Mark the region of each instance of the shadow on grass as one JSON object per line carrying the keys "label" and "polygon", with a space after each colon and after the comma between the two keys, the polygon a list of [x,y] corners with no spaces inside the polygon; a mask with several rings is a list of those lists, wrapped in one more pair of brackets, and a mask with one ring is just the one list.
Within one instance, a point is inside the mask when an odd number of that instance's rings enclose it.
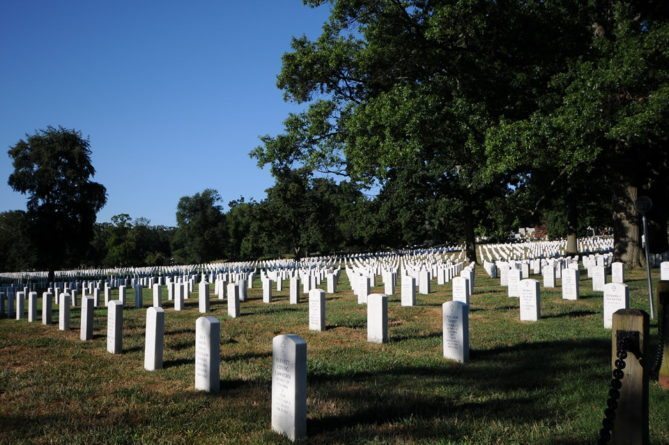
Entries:
{"label": "shadow on grass", "polygon": [[568,312],[556,314],[544,315],[541,316],[542,319],[560,318],[569,317],[582,317],[597,314],[597,311],[587,310],[576,310]]}
{"label": "shadow on grass", "polygon": [[440,332],[433,332],[426,334],[417,334],[413,335],[409,334],[403,334],[390,336],[389,341],[391,343],[403,342],[409,340],[414,340],[436,338],[441,338],[443,334]]}
{"label": "shadow on grass", "polygon": [[266,358],[272,356],[272,352],[268,352],[256,353],[248,353],[238,354],[228,357],[222,357],[222,361],[237,361],[257,359]]}
{"label": "shadow on grass", "polygon": [[189,365],[194,365],[196,359],[192,358],[183,358],[181,359],[177,359],[164,361],[163,364],[163,368],[165,369],[182,366]]}
{"label": "shadow on grass", "polygon": [[195,330],[193,329],[189,329],[185,328],[183,329],[179,329],[168,331],[165,332],[164,335],[171,335],[186,334],[190,334],[195,335]]}
{"label": "shadow on grass", "polygon": [[[491,416],[502,422],[527,427],[561,415],[551,403],[553,388],[560,388],[563,377],[576,365],[592,369],[592,379],[596,380],[602,365],[601,358],[609,355],[610,342],[606,339],[591,338],[569,341],[547,341],[532,343],[524,343],[470,351],[471,362],[462,366],[446,361],[424,366],[405,366],[379,365],[374,369],[340,372],[335,374],[313,373],[308,376],[308,382],[320,398],[342,409],[342,414],[309,419],[308,428],[310,437],[319,442],[319,437],[337,441],[354,431],[358,442],[395,442],[399,440],[465,442],[477,433],[471,430],[471,420],[467,426],[457,418],[469,418],[483,430],[487,430]],[[573,444],[588,443],[580,439],[571,440],[567,437],[556,437],[551,443]],[[493,438],[501,441],[505,438],[503,430],[489,430]],[[421,382],[415,389],[407,389],[406,381]],[[602,402],[605,398],[606,387],[602,387]],[[442,333],[433,333],[429,336],[438,336]],[[429,388],[441,389],[432,392]],[[593,440],[597,433],[593,429]]]}
{"label": "shadow on grass", "polygon": [[299,309],[294,305],[291,307],[278,307],[274,306],[274,307],[270,306],[253,311],[249,311],[242,314],[243,316],[252,315],[260,315],[275,314],[289,312],[297,312]]}

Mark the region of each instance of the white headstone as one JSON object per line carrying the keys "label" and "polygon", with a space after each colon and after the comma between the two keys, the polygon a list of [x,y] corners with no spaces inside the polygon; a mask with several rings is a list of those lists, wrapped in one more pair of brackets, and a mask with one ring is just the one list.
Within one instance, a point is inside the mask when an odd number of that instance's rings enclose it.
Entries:
{"label": "white headstone", "polygon": [[365,304],[367,303],[370,290],[369,279],[364,275],[358,275],[357,279],[358,281],[357,288],[358,292],[357,297],[357,304]]}
{"label": "white headstone", "polygon": [[388,320],[387,316],[388,300],[388,296],[381,294],[369,294],[367,300],[367,338],[368,342],[377,343],[384,343],[388,341]]}
{"label": "white headstone", "polygon": [[300,298],[300,291],[299,289],[300,285],[300,281],[298,277],[291,277],[289,283],[289,304],[299,304]]}
{"label": "white headstone", "polygon": [[88,341],[93,339],[93,328],[94,306],[94,301],[93,297],[82,297],[81,304],[80,332],[80,340],[84,341]]}
{"label": "white headstone", "polygon": [[413,277],[407,275],[403,275],[401,281],[401,306],[414,306],[416,302],[415,281]]}
{"label": "white headstone", "polygon": [[195,373],[195,389],[215,393],[219,392],[220,388],[220,321],[215,317],[199,317],[196,321]]}
{"label": "white headstone", "polygon": [[562,298],[568,300],[577,300],[579,296],[579,270],[571,268],[568,268],[562,271]]}
{"label": "white headstone", "polygon": [[234,283],[228,283],[227,288],[228,316],[232,318],[237,318],[240,314],[239,286]]}
{"label": "white headstone", "polygon": [[37,317],[37,292],[29,292],[28,297],[28,322],[32,322],[36,321]]}
{"label": "white headstone", "polygon": [[519,297],[520,295],[519,289],[519,285],[521,278],[521,271],[515,268],[510,268],[507,274],[508,288],[508,297]]}
{"label": "white headstone", "polygon": [[326,305],[325,292],[320,289],[312,289],[309,293],[309,330],[324,331],[326,327],[325,319],[326,313]]}
{"label": "white headstone", "polygon": [[145,345],[144,368],[149,371],[160,369],[163,367],[164,333],[165,315],[164,310],[160,307],[151,307],[147,309],[145,336]]}
{"label": "white headstone", "polygon": [[174,311],[182,311],[184,308],[184,286],[180,283],[175,283],[174,288]]}
{"label": "white headstone", "polygon": [[123,316],[123,304],[117,300],[111,300],[107,307],[108,311],[107,318],[107,351],[113,354],[120,354],[122,351],[122,338]]}
{"label": "white headstone", "polygon": [[596,292],[604,292],[604,286],[606,283],[606,272],[604,266],[597,265],[592,268],[593,273],[592,276],[592,290]]}
{"label": "white headstone", "polygon": [[53,323],[52,314],[52,309],[53,295],[49,292],[44,292],[42,295],[42,324],[47,325]]}
{"label": "white headstone", "polygon": [[508,286],[508,273],[510,269],[509,264],[505,262],[501,262],[500,265],[499,269],[500,285],[504,287]]}
{"label": "white headstone", "polygon": [[660,279],[664,281],[665,281],[669,280],[669,261],[665,261],[660,264]]}
{"label": "white headstone", "polygon": [[429,294],[430,292],[430,283],[429,274],[427,270],[422,269],[419,274],[419,293],[422,294]]}
{"label": "white headstone", "polygon": [[621,262],[613,262],[611,266],[612,272],[612,278],[611,282],[613,283],[617,283],[621,284],[625,282],[624,275],[624,264]]}
{"label": "white headstone", "polygon": [[328,274],[326,278],[327,282],[327,293],[328,293],[332,294],[336,292],[335,283],[335,278],[334,274]]}
{"label": "white headstone", "polygon": [[[247,283],[245,279],[240,279],[238,282],[238,291],[239,289],[238,295],[239,301],[244,302],[246,301],[247,297]],[[252,279],[250,278],[248,282],[250,286],[252,283]]]}
{"label": "white headstone", "polygon": [[290,441],[297,442],[306,438],[306,399],[307,343],[300,337],[293,334],[274,336],[273,343],[272,388],[271,411],[271,422],[272,430],[287,437]]}
{"label": "white headstone", "polygon": [[549,264],[542,269],[543,281],[543,286],[546,288],[555,288],[555,277],[556,279],[555,269],[554,265]]}
{"label": "white headstone", "polygon": [[466,304],[469,304],[470,297],[469,292],[468,279],[461,276],[453,277],[452,284],[452,301],[459,301]]}
{"label": "white headstone", "polygon": [[70,295],[66,293],[60,294],[59,307],[59,330],[65,331],[70,329]]}
{"label": "white headstone", "polygon": [[267,278],[262,278],[262,282],[263,302],[266,303],[271,303],[272,299],[272,283],[271,279]]}
{"label": "white headstone", "polygon": [[120,285],[118,291],[118,301],[125,305],[126,297],[126,286],[124,285]]}
{"label": "white headstone", "polygon": [[207,313],[209,310],[209,286],[207,282],[201,281],[198,287],[198,291],[199,313]]}
{"label": "white headstone", "polygon": [[468,305],[458,301],[449,301],[442,304],[443,318],[443,353],[444,357],[462,363],[466,363],[469,358],[469,341],[468,318]]}
{"label": "white headstone", "polygon": [[156,283],[157,284],[153,284],[152,289],[153,304],[151,305],[154,307],[160,307],[162,306],[161,301],[161,292],[160,285]]}
{"label": "white headstone", "polygon": [[612,317],[615,312],[620,309],[625,309],[629,308],[629,290],[627,285],[618,283],[609,283],[604,286],[603,309],[603,315],[604,327],[608,329],[612,329]]}
{"label": "white headstone", "polygon": [[520,299],[519,303],[520,307],[520,321],[537,321],[540,317],[540,296],[539,281],[532,279],[521,280],[519,287],[520,291]]}
{"label": "white headstone", "polygon": [[20,320],[24,318],[25,312],[25,305],[26,295],[24,291],[20,291],[16,293],[15,316],[16,320]]}

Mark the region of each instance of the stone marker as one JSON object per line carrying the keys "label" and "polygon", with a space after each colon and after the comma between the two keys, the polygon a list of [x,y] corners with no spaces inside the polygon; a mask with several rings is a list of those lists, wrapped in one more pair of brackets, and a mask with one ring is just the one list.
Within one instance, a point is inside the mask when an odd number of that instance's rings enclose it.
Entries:
{"label": "stone marker", "polygon": [[611,282],[614,283],[620,283],[620,284],[624,283],[625,279],[624,278],[624,264],[621,262],[613,262],[611,266],[612,272],[612,278]]}
{"label": "stone marker", "polygon": [[220,321],[215,317],[203,317],[196,319],[195,371],[195,389],[205,391],[212,393],[218,393],[220,389]]}
{"label": "stone marker", "polygon": [[520,295],[520,321],[537,321],[540,317],[540,294],[539,281],[532,279],[521,280],[519,285]]}
{"label": "stone marker", "polygon": [[59,300],[59,330],[66,331],[70,329],[70,295],[67,293],[61,293]]}
{"label": "stone marker", "polygon": [[568,300],[578,300],[579,294],[579,279],[580,275],[578,270],[572,268],[568,268],[562,271],[562,298]]}
{"label": "stone marker", "polygon": [[122,338],[123,316],[123,304],[117,300],[113,300],[108,303],[107,326],[107,351],[113,354],[118,354],[122,353]]}
{"label": "stone marker", "polygon": [[156,283],[152,287],[153,307],[160,307],[162,306],[161,301],[161,292],[160,285]]}
{"label": "stone marker", "polygon": [[468,279],[461,276],[453,277],[452,284],[452,301],[459,301],[469,305],[470,299],[469,288],[468,283]]}
{"label": "stone marker", "polygon": [[521,271],[515,268],[510,268],[507,274],[508,290],[508,297],[519,297],[520,295],[519,289],[519,285],[521,278]]}
{"label": "stone marker", "polygon": [[544,288],[555,288],[555,282],[556,276],[555,265],[549,264],[542,269],[543,280],[543,284]]}
{"label": "stone marker", "polygon": [[660,279],[664,281],[669,281],[669,261],[665,261],[660,264]]}
{"label": "stone marker", "polygon": [[377,343],[384,343],[388,341],[388,319],[387,315],[388,301],[388,297],[383,294],[370,294],[367,299],[367,338],[368,342]]}
{"label": "stone marker", "polygon": [[162,369],[163,365],[164,333],[165,315],[164,310],[160,307],[151,307],[147,309],[146,322],[145,341],[144,368],[149,371],[153,371],[158,369]]}
{"label": "stone marker", "polygon": [[603,316],[604,328],[611,329],[612,325],[613,314],[620,309],[629,309],[629,290],[627,285],[618,283],[609,283],[604,286],[603,307]]}
{"label": "stone marker", "polygon": [[49,292],[43,292],[42,297],[42,324],[47,325],[53,323],[52,314],[52,309],[53,295]]}
{"label": "stone marker", "polygon": [[207,313],[209,310],[209,286],[207,282],[203,281],[199,282],[198,290],[199,312],[202,313]]}
{"label": "stone marker", "polygon": [[16,293],[15,312],[15,316],[16,320],[20,320],[24,318],[25,310],[25,302],[26,296],[24,291],[20,291]]}
{"label": "stone marker", "polygon": [[262,288],[263,302],[266,303],[271,303],[272,299],[272,281],[268,278],[263,278],[262,281]]}
{"label": "stone marker", "polygon": [[291,277],[289,283],[289,304],[298,304],[300,299],[300,290],[299,292],[300,285],[300,281],[298,277]]}
{"label": "stone marker", "polygon": [[309,330],[324,331],[326,328],[326,306],[325,291],[318,289],[313,289],[309,291]]}
{"label": "stone marker", "polygon": [[596,292],[604,292],[604,286],[606,283],[606,271],[604,266],[596,266],[591,270],[593,270],[592,283],[592,290]]}
{"label": "stone marker", "polygon": [[335,275],[333,274],[328,274],[326,278],[327,282],[326,286],[327,290],[327,294],[328,293],[332,294],[336,292],[335,281]]}
{"label": "stone marker", "polygon": [[141,285],[137,285],[134,287],[135,295],[135,308],[142,308],[143,306],[143,294],[142,296],[143,289]]}
{"label": "stone marker", "polygon": [[410,306],[415,306],[416,302],[415,281],[414,278],[407,275],[402,276],[401,289],[401,306],[409,307]]}
{"label": "stone marker", "polygon": [[182,311],[184,307],[184,286],[180,283],[175,283],[174,288],[174,311]]}
{"label": "stone marker", "polygon": [[444,357],[462,363],[466,363],[469,359],[469,342],[468,319],[468,305],[458,301],[444,302],[442,306],[443,316],[443,353]]}
{"label": "stone marker", "polygon": [[94,297],[82,297],[81,304],[80,332],[80,341],[88,341],[93,339],[93,328],[94,306]]}
{"label": "stone marker", "polygon": [[236,283],[228,283],[227,287],[228,317],[235,318],[239,317],[240,313],[239,287]]}
{"label": "stone marker", "polygon": [[118,301],[122,302],[120,303],[124,305],[125,305],[126,297],[126,286],[122,285],[120,285],[118,291]]}
{"label": "stone marker", "polygon": [[422,269],[419,274],[419,293],[422,294],[429,294],[431,289],[430,288],[430,283],[429,274],[427,270]]}
{"label": "stone marker", "polygon": [[370,292],[370,285],[369,278],[364,275],[359,275],[357,278],[357,291],[358,289],[357,298],[357,304],[367,304],[369,292]]}
{"label": "stone marker", "polygon": [[31,322],[35,322],[37,319],[37,292],[29,292],[28,297],[28,321]]}
{"label": "stone marker", "polygon": [[300,337],[293,334],[274,336],[273,343],[272,390],[271,409],[271,424],[272,430],[287,437],[291,441],[296,442],[306,438],[306,399],[307,343]]}
{"label": "stone marker", "polygon": [[[247,298],[247,283],[245,279],[240,279],[238,283],[239,293],[238,292],[238,297],[240,302],[245,302]],[[250,278],[248,282],[249,285],[253,284],[252,283],[252,279]]]}

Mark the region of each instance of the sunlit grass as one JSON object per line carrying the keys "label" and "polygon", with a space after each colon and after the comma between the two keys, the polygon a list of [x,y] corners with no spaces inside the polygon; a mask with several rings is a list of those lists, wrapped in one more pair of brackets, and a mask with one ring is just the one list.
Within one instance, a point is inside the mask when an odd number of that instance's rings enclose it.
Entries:
{"label": "sunlit grass", "polygon": [[[327,331],[309,332],[306,297],[299,306],[289,305],[287,284],[270,305],[262,303],[259,279],[241,307],[242,317],[229,320],[225,304],[212,295],[210,315],[221,318],[221,393],[214,396],[194,391],[194,337],[198,290],[187,300],[186,311],[175,312],[166,301],[165,369],[154,372],[143,371],[144,310],[132,309],[132,296],[124,312],[124,354],[115,356],[105,352],[106,309],[96,309],[93,342],[79,342],[79,308],[72,310],[72,330],[60,333],[57,327],[6,319],[0,320],[0,443],[185,443],[287,443],[270,431],[271,342],[275,335],[293,332],[308,341],[308,436],[311,443],[546,443],[594,443],[606,400],[609,379],[610,331],[603,329],[601,293],[590,293],[590,280],[582,276],[580,301],[562,301],[559,288],[549,291],[542,288],[542,320],[534,323],[519,321],[518,300],[507,298],[505,290],[479,270],[470,312],[471,362],[460,366],[441,357],[441,303],[451,299],[451,287],[433,284],[430,296],[417,295],[418,306],[409,308],[399,306],[399,295],[392,296],[389,307],[390,342],[382,345],[366,343],[366,306],[356,304],[342,271],[339,293],[327,297]],[[651,382],[650,395],[651,443],[669,443],[669,394]],[[641,271],[628,274],[632,306],[647,309],[644,275]],[[145,306],[151,303],[151,291],[144,291]]]}

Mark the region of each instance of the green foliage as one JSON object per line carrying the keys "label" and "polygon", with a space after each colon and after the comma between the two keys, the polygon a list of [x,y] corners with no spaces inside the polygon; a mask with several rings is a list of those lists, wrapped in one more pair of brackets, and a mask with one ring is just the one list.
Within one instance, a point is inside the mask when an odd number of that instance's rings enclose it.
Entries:
{"label": "green foliage", "polygon": [[36,262],[35,253],[29,234],[29,223],[25,211],[9,211],[0,213],[0,271],[15,271],[28,270],[33,268]]}
{"label": "green foliage", "polygon": [[[486,135],[502,121],[528,118],[545,97],[548,81],[563,69],[565,61],[587,48],[586,31],[582,17],[570,2],[452,2],[341,0],[332,3],[331,15],[320,36],[313,42],[304,37],[293,39],[292,52],[284,55],[278,86],[284,90],[287,99],[307,104],[306,111],[288,116],[283,135],[262,137],[263,145],[251,152],[261,165],[271,164],[274,169],[297,168],[347,175],[368,184],[378,180],[383,184],[418,174],[426,186],[407,192],[424,205],[422,215],[399,208],[402,241],[441,241],[437,234],[453,220],[461,222],[450,233],[467,242],[471,254],[475,227],[482,227],[490,201],[507,197],[514,172],[511,168],[483,169],[487,162]],[[388,193],[398,187],[388,185]]]}
{"label": "green foliage", "polygon": [[97,212],[103,207],[106,201],[106,191],[104,186],[90,180],[95,172],[90,160],[90,144],[78,131],[49,127],[32,135],[28,135],[9,149],[9,154],[12,159],[14,170],[7,181],[13,189],[28,196],[26,217],[28,221],[28,229],[35,251],[37,265],[52,270],[57,267],[79,265],[79,261],[87,254],[92,237]]}
{"label": "green foliage", "polygon": [[180,263],[201,263],[223,258],[226,238],[225,223],[225,217],[219,204],[220,196],[216,190],[207,189],[190,197],[186,196],[180,199],[177,208],[177,226],[172,243],[175,260]]}

